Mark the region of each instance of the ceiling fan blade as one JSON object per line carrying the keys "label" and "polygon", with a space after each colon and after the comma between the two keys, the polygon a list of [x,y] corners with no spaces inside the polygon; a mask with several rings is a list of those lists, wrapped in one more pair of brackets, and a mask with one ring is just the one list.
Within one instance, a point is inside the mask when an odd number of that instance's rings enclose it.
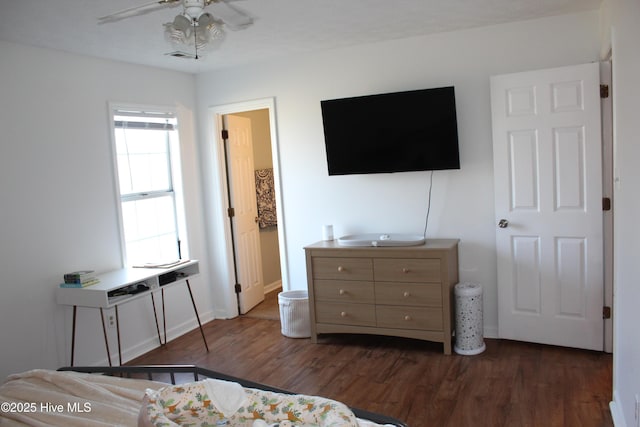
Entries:
{"label": "ceiling fan blade", "polygon": [[120,11],[109,15],[98,18],[98,23],[101,24],[114,22],[131,17],[145,14],[167,7],[173,7],[181,4],[181,0],[157,0],[152,2],[126,9]]}
{"label": "ceiling fan blade", "polygon": [[224,22],[227,27],[232,30],[241,30],[253,24],[253,18],[248,13],[228,4],[224,1],[220,0],[214,0],[211,2],[211,9],[214,16],[218,19]]}

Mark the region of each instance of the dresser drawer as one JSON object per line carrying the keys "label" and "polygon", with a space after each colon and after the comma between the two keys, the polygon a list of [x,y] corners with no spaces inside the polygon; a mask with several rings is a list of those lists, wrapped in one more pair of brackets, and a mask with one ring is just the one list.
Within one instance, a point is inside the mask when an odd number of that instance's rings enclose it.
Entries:
{"label": "dresser drawer", "polygon": [[375,285],[375,299],[378,304],[415,306],[442,307],[442,288],[440,284],[436,283],[407,283],[397,282],[393,283],[387,282],[377,282]]}
{"label": "dresser drawer", "polygon": [[345,258],[323,257],[314,257],[312,261],[313,275],[314,279],[358,280],[373,280],[373,265],[371,259],[363,258]]}
{"label": "dresser drawer", "polygon": [[390,282],[426,282],[439,283],[441,279],[440,259],[401,259],[389,258],[391,259],[375,258],[373,264],[375,281]]}
{"label": "dresser drawer", "polygon": [[374,304],[375,300],[374,283],[369,281],[353,281],[331,280],[318,279],[314,281],[314,295],[316,300],[325,301],[363,303]]}
{"label": "dresser drawer", "polygon": [[376,317],[375,306],[372,304],[353,304],[343,303],[321,302],[316,301],[315,312],[317,323],[323,323],[360,326],[376,326]]}
{"label": "dresser drawer", "polygon": [[389,306],[380,306],[379,304],[376,308],[377,327],[397,329],[430,330],[442,330],[443,326],[443,313],[441,308],[421,307]]}

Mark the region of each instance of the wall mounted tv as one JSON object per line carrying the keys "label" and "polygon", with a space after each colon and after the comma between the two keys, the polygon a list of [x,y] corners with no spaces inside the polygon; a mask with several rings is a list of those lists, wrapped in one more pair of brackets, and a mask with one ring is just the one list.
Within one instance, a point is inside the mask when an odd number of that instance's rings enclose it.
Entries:
{"label": "wall mounted tv", "polygon": [[454,86],[372,95],[321,101],[322,114],[329,175],[365,174],[431,170],[460,169],[455,95]]}

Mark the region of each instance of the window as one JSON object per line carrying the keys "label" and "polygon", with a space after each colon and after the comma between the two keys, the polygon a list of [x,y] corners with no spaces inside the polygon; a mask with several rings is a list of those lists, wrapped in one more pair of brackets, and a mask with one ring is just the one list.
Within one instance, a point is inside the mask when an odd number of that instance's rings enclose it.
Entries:
{"label": "window", "polygon": [[175,114],[164,112],[133,111],[124,109],[113,109],[113,118],[115,153],[120,204],[121,224],[125,265],[131,266],[152,263],[164,263],[174,261],[182,257],[179,221],[183,208],[176,190],[176,183],[180,182],[178,154],[179,141]]}

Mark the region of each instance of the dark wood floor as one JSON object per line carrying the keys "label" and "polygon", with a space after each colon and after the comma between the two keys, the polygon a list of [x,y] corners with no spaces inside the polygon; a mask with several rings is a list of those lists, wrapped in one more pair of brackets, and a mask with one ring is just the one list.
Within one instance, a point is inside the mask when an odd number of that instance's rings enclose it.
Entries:
{"label": "dark wood floor", "polygon": [[199,330],[193,331],[127,364],[193,364],[304,394],[320,395],[341,401],[349,405],[399,418],[412,427],[443,426],[529,426],[534,427],[568,426],[592,427],[613,426],[608,406],[612,391],[612,356],[608,354],[501,340],[486,339],[487,351],[477,356],[443,355],[441,344],[389,337],[342,335],[321,336],[319,344],[312,344],[309,339],[293,339],[282,336],[279,321],[241,317],[231,320],[215,320],[203,326],[211,351],[206,353]]}

